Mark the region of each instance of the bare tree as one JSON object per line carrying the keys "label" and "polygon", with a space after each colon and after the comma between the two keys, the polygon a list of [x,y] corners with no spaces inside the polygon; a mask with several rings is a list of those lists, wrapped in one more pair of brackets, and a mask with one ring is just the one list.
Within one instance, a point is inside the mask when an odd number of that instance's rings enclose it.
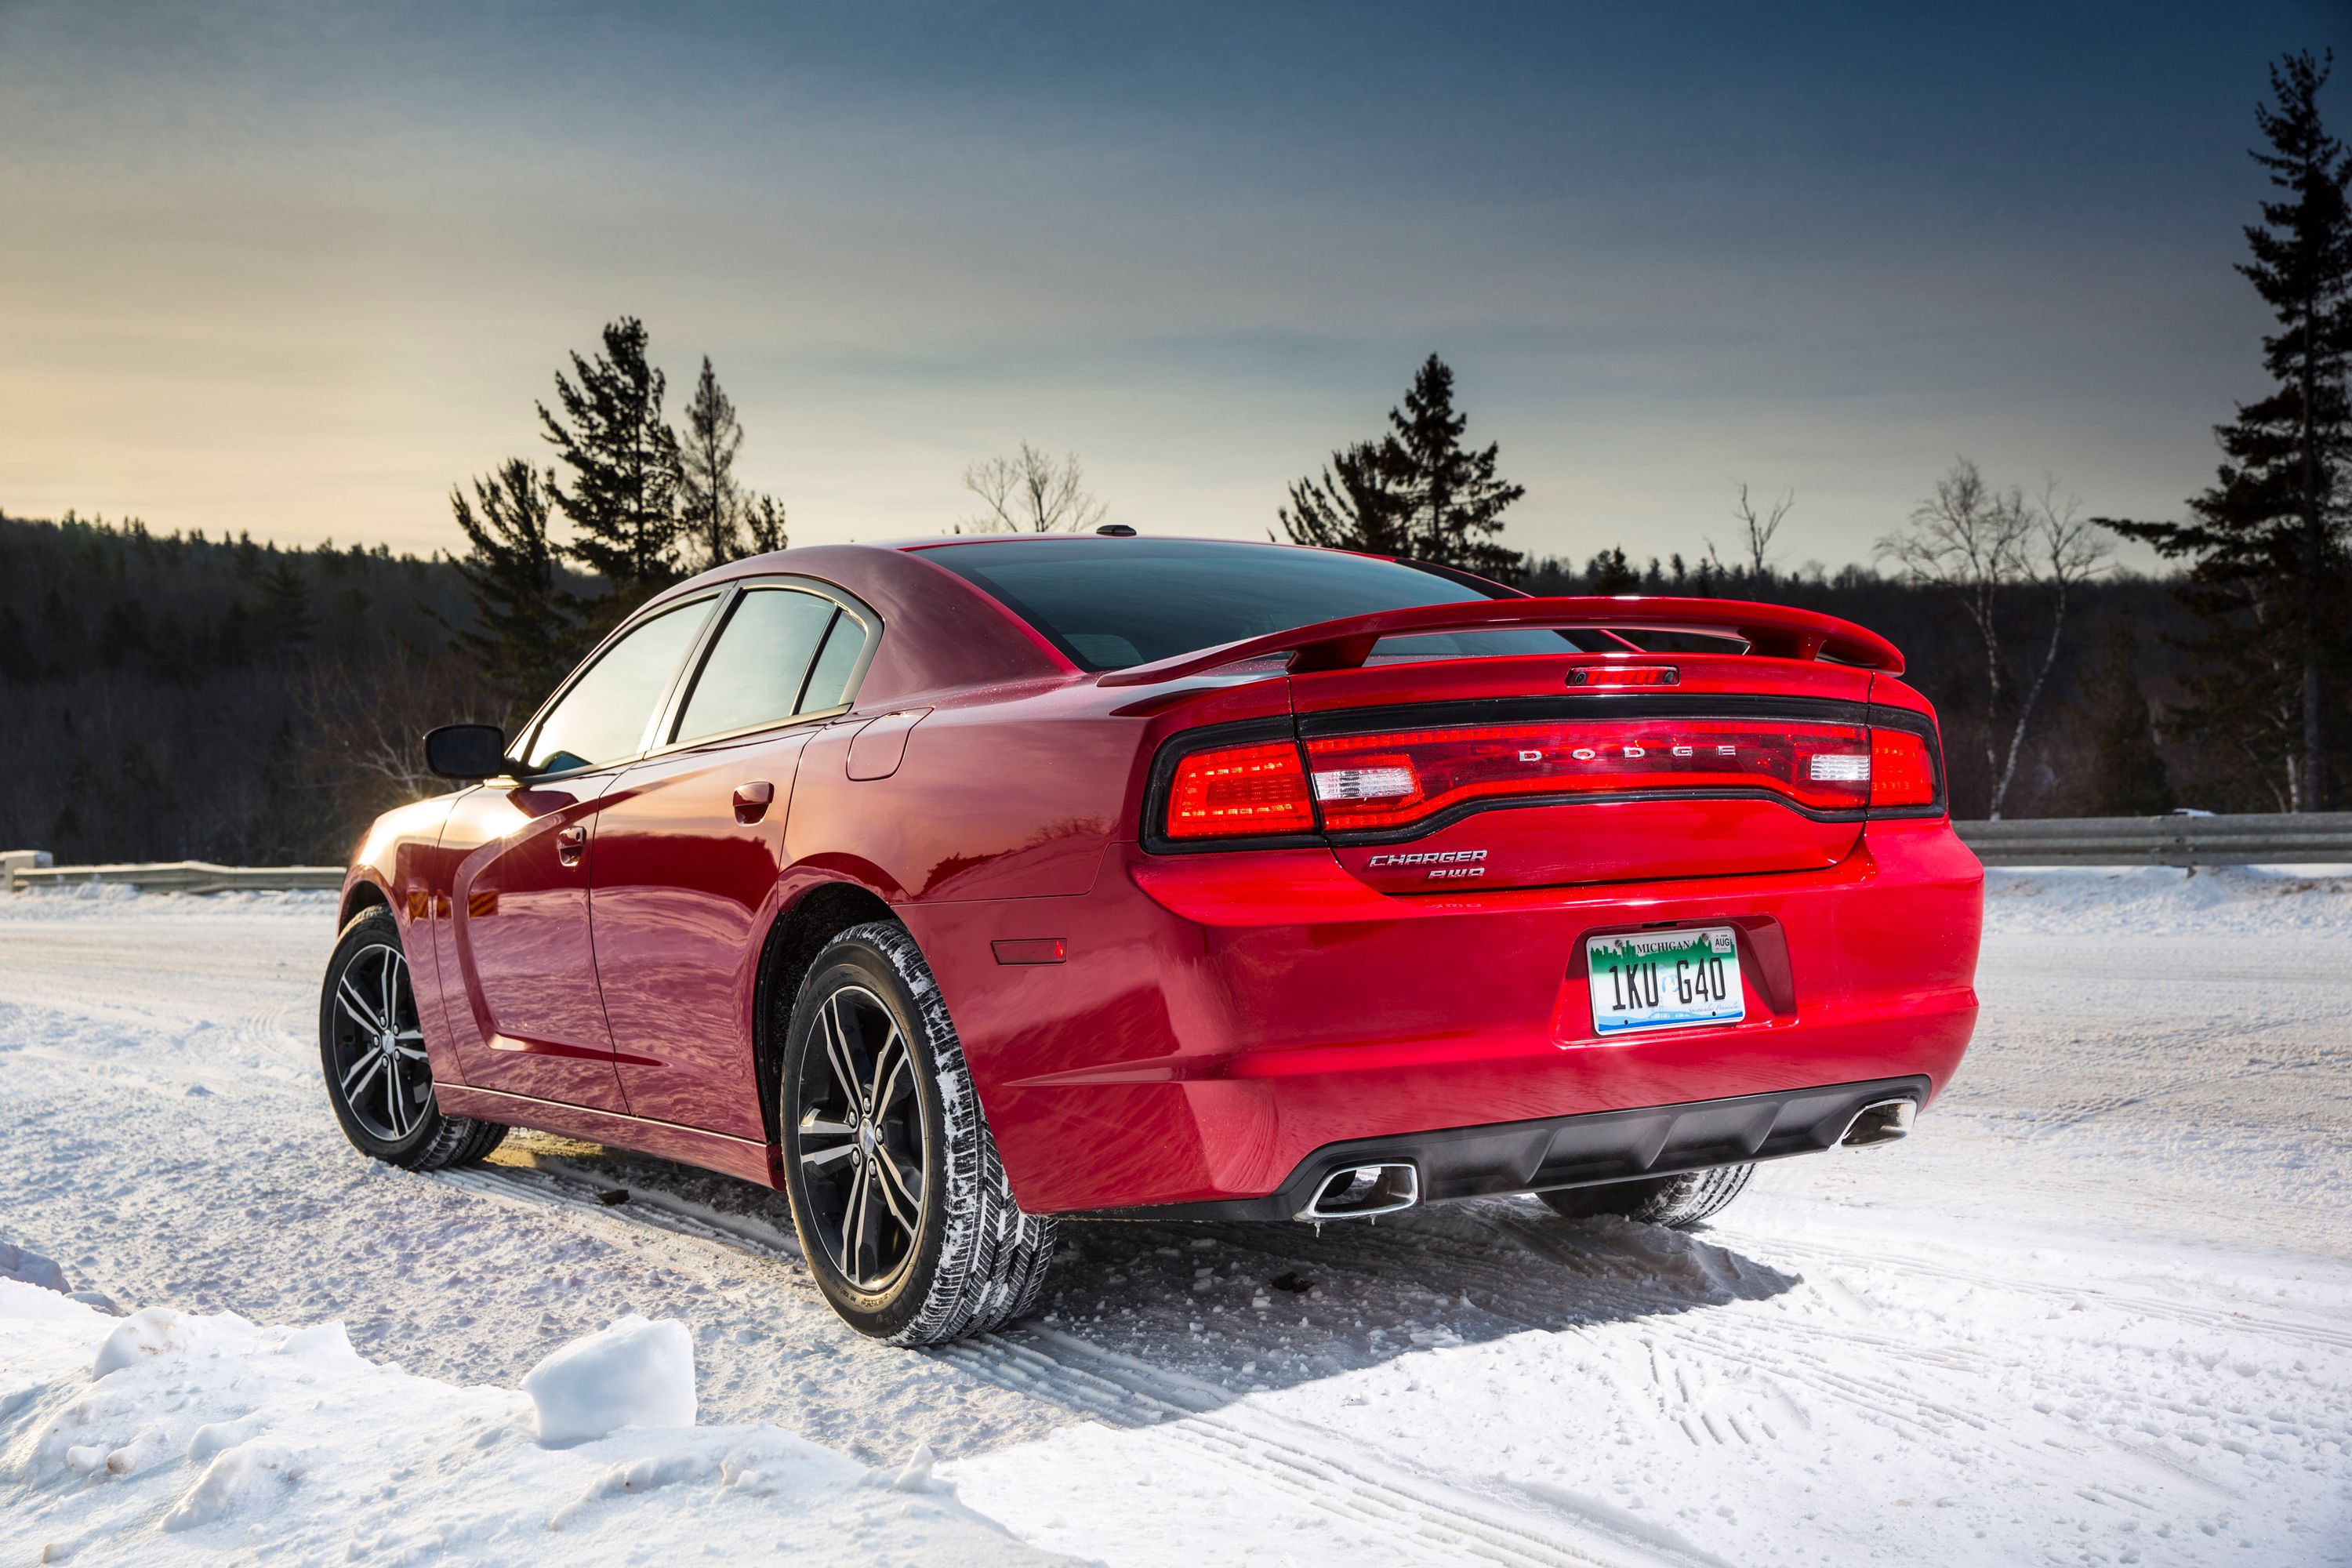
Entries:
{"label": "bare tree", "polygon": [[1742,482],[1738,485],[1738,498],[1733,515],[1742,524],[1752,575],[1760,580],[1767,575],[1771,544],[1794,503],[1794,489],[1784,490],[1761,518],[1750,503],[1748,484]]}
{"label": "bare tree", "polygon": [[971,464],[963,474],[964,488],[982,500],[982,512],[961,522],[956,531],[972,533],[1076,531],[1090,531],[1107,516],[1108,506],[1086,489],[1081,463],[1074,452],[1056,460],[1024,440],[1013,458],[1000,456]]}
{"label": "bare tree", "polygon": [[[425,768],[420,737],[432,726],[456,721],[513,722],[514,714],[502,697],[471,663],[455,657],[401,648],[362,669],[342,660],[313,666],[299,687],[295,699],[312,738],[304,761],[306,776],[341,802],[340,821],[359,821],[391,807],[442,792],[449,786]],[[520,702],[532,703],[540,693],[523,692]]]}
{"label": "bare tree", "polygon": [[2029,722],[2060,651],[2071,588],[2103,569],[2110,548],[2094,523],[2080,518],[2080,501],[2074,497],[2059,498],[2055,478],[2046,478],[2039,499],[2028,504],[2032,528],[2026,547],[2029,568],[2053,590],[2053,607],[2048,637],[2040,660],[2026,689],[1991,798],[1990,816],[1998,820],[2015,772]]}
{"label": "bare tree", "polygon": [[[1980,642],[1986,667],[1987,721],[1985,746],[1990,818],[2000,818],[2029,725],[2061,645],[2070,587],[2099,570],[2107,549],[2073,499],[2058,500],[2054,479],[2047,482],[2039,501],[2029,501],[2021,488],[1995,490],[1973,461],[1963,457],[1936,483],[1934,494],[1913,511],[1908,531],[1882,537],[1874,553],[1894,562],[1909,581],[1951,591],[1964,605]],[[1999,731],[2004,693],[2001,610],[2012,588],[2045,580],[2053,588],[2053,612],[2044,653],[2021,699],[2004,753]]]}

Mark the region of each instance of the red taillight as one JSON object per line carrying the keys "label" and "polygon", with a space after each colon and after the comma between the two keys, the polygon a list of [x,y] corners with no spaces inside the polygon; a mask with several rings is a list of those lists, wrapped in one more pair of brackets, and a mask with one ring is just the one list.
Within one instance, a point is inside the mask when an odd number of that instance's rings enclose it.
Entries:
{"label": "red taillight", "polygon": [[1870,805],[1876,809],[1935,805],[1937,798],[1935,771],[1927,738],[1908,731],[1873,728],[1871,731]]}
{"label": "red taillight", "polygon": [[1327,828],[1337,831],[1398,828],[1462,805],[1532,797],[1655,791],[1768,790],[1811,810],[1861,810],[1870,802],[1870,734],[1860,726],[1762,721],[1654,719],[1567,721],[1417,731],[1314,740],[1307,743],[1314,790]]}
{"label": "red taillight", "polygon": [[1177,764],[1170,792],[1166,832],[1171,839],[1313,832],[1317,824],[1297,745],[1288,742],[1218,748],[1184,756]]}

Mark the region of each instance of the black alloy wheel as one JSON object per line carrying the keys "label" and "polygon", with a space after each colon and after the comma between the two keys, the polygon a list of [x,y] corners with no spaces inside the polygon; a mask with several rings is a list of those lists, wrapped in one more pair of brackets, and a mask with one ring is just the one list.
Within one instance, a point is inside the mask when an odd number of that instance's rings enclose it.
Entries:
{"label": "black alloy wheel", "polygon": [[1022,1211],[997,1153],[956,1029],[920,949],[903,925],[877,921],[841,931],[814,958],[788,1009],[779,1007],[772,1025],[781,1036],[777,1113],[784,1181],[803,1258],[821,1292],[844,1321],[863,1334],[901,1345],[929,1344],[995,1329],[1034,1310],[1054,1249],[1055,1222]]}
{"label": "black alloy wheel", "polygon": [[362,910],[347,923],[330,960],[320,996],[320,1032],[321,1067],[331,1105],[348,1140],[364,1154],[411,1169],[429,1170],[479,1161],[499,1144],[508,1130],[500,1124],[446,1114],[438,1107],[415,987],[398,925],[390,909],[378,906]]}
{"label": "black alloy wheel", "polygon": [[345,1111],[366,1133],[387,1146],[400,1144],[415,1131],[432,1102],[431,1073],[406,959],[391,932],[353,946],[335,976],[327,999],[331,1021],[325,1038],[327,1070]]}
{"label": "black alloy wheel", "polygon": [[864,985],[845,983],[827,993],[816,1008],[812,1047],[802,1055],[793,1101],[801,1110],[795,1125],[796,1152],[813,1226],[833,1267],[857,1292],[886,1293],[911,1264],[922,1236],[928,1189],[929,1118],[905,1031],[884,999]]}

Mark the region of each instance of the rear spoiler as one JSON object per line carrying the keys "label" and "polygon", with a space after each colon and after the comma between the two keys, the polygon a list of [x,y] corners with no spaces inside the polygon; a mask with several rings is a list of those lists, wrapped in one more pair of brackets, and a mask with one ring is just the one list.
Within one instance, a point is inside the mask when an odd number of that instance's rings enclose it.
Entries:
{"label": "rear spoiler", "polygon": [[1734,600],[1664,596],[1622,595],[1501,598],[1407,607],[1333,620],[1242,640],[1101,674],[1097,685],[1114,687],[1154,684],[1200,674],[1242,660],[1288,654],[1287,670],[1294,674],[1361,668],[1381,638],[1440,632],[1524,628],[1663,631],[1735,638],[1747,642],[1750,655],[1804,660],[1823,658],[1897,675],[1906,666],[1900,650],[1878,634],[1839,617],[1788,606]]}

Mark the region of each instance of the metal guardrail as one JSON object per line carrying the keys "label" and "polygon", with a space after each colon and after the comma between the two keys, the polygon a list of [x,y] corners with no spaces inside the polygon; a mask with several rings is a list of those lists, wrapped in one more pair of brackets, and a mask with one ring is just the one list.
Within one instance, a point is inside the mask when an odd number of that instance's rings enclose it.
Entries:
{"label": "metal guardrail", "polygon": [[2106,865],[2222,866],[2257,864],[2352,863],[2352,812],[2331,813],[1980,821],[1958,821],[1953,826],[1959,836],[1988,866]]}
{"label": "metal guardrail", "polygon": [[345,871],[338,867],[230,867],[198,861],[149,864],[115,864],[60,867],[29,863],[31,856],[0,855],[0,888],[8,891],[94,884],[131,885],[149,891],[206,893],[232,890],[268,890],[336,889],[341,886]]}

